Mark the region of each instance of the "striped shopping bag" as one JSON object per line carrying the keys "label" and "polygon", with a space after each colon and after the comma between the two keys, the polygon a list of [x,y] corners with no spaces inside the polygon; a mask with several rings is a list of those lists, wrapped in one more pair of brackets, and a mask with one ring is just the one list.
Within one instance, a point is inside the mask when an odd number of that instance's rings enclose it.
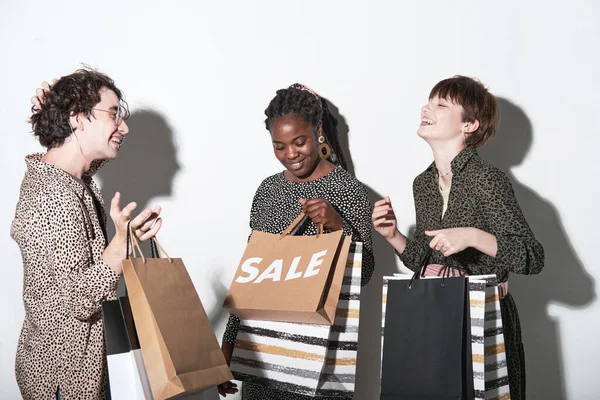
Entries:
{"label": "striped shopping bag", "polygon": [[239,329],[230,367],[235,379],[271,387],[279,390],[318,397],[346,397],[354,392],[358,338],[360,303],[362,255],[362,243],[353,243],[350,248],[335,318],[333,326],[269,321],[242,320]]}
{"label": "striped shopping bag", "polygon": [[496,275],[481,275],[479,276],[468,276],[470,293],[472,351],[475,394],[475,399],[498,400],[510,400],[510,395],[507,364],[505,349],[498,283]]}

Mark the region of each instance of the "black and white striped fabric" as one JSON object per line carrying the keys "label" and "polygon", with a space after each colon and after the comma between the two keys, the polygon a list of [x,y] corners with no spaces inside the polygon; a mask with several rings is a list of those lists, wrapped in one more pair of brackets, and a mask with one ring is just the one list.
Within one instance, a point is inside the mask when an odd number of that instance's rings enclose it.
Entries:
{"label": "black and white striped fabric", "polygon": [[474,385],[475,389],[475,399],[498,400],[510,400],[508,373],[498,286],[497,275],[481,275],[479,276],[469,276],[471,327]]}
{"label": "black and white striped fabric", "polygon": [[362,252],[362,243],[353,243],[350,248],[335,320],[333,326],[264,321],[241,320],[230,367],[234,377],[239,380],[268,387],[282,391],[317,397],[351,398],[354,391],[358,337],[361,284]]}
{"label": "black and white striped fabric", "polygon": [[[497,279],[496,275],[475,275],[467,277],[469,281],[469,292],[471,327],[471,340],[474,386],[474,400],[510,400],[510,395],[505,347]],[[386,308],[388,281],[398,279],[407,280],[411,279],[411,275],[399,274],[383,277],[382,316],[382,328],[385,328]],[[383,329],[382,330],[382,360],[383,358],[384,344]],[[436,277],[424,277],[421,279],[441,279]]]}

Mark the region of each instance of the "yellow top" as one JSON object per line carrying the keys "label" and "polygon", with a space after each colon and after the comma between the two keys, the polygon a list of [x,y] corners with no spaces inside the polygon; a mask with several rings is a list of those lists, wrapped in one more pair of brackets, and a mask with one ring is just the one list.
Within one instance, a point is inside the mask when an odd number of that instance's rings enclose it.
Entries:
{"label": "yellow top", "polygon": [[443,203],[442,218],[443,218],[448,206],[449,193],[450,193],[451,186],[450,186],[446,189],[442,189],[440,185],[439,189],[440,193],[441,194],[443,199]]}

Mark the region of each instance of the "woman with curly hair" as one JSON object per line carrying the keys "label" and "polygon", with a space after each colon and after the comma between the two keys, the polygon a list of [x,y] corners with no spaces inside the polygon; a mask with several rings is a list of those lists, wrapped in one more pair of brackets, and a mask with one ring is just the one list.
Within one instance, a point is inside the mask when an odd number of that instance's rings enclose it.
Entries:
{"label": "woman with curly hair", "polygon": [[[270,134],[275,156],[284,167],[284,171],[266,178],[259,186],[254,197],[250,215],[250,229],[279,235],[304,210],[311,219],[301,226],[298,235],[317,235],[317,224],[323,224],[326,231],[343,230],[345,235],[351,235],[353,241],[363,242],[362,286],[367,284],[373,274],[374,262],[372,248],[370,215],[371,205],[365,188],[358,180],[346,171],[342,153],[338,143],[336,130],[337,120],[330,114],[326,101],[304,85],[296,84],[288,88],[279,90],[266,109],[266,127]],[[242,386],[242,399],[247,400],[304,400],[312,397],[283,391],[274,388],[247,382]],[[240,321],[235,315],[231,315],[224,334],[222,347],[226,360],[230,364]],[[219,386],[219,393],[224,396],[237,392],[236,386],[230,382]]]}
{"label": "woman with curly hair", "polygon": [[100,302],[115,297],[117,283],[122,272],[121,261],[125,258],[127,224],[131,224],[138,239],[143,242],[154,236],[161,227],[160,207],[145,210],[131,220],[136,204],[132,202],[121,210],[119,192],[112,198],[110,214],[117,234],[108,242],[105,228],[106,218],[102,196],[92,177],[101,165],[115,157],[128,132],[126,121],[128,114],[122,93],[108,76],[95,71],[82,69],[57,81],[45,91],[38,90],[39,101],[30,120],[34,134],[47,150],[45,154],[33,154],[26,157],[27,169],[22,183],[11,234],[21,250],[24,271],[23,292],[25,319],[18,342],[15,367],[17,383],[24,399],[104,399],[106,388],[106,362]]}

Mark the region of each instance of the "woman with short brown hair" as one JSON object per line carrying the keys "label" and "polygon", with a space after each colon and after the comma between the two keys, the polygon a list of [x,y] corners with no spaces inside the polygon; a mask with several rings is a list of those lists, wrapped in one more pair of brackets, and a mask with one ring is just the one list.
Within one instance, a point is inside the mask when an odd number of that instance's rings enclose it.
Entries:
{"label": "woman with short brown hair", "polygon": [[430,264],[438,264],[471,275],[496,274],[500,283],[501,307],[511,400],[525,399],[525,366],[520,324],[516,306],[512,296],[507,292],[509,273],[538,274],[544,266],[544,252],[541,244],[536,240],[521,211],[509,181],[504,173],[480,158],[476,150],[494,136],[498,125],[499,113],[496,98],[477,80],[462,75],[440,81],[430,92],[428,103],[421,108],[421,123],[417,134],[431,146],[434,160],[426,170],[414,179],[413,190],[416,212],[416,229],[414,239],[409,239],[397,230],[396,218],[389,196],[375,203],[372,219],[375,229],[393,246],[403,263],[412,270],[417,270],[421,259],[429,247],[435,250],[431,255]]}

